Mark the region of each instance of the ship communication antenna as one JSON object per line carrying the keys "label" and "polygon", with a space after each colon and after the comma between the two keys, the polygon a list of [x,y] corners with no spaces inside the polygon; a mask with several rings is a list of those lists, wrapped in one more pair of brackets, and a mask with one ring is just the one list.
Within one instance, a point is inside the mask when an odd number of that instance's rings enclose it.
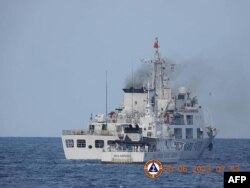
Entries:
{"label": "ship communication antenna", "polygon": [[213,93],[209,92],[209,103],[208,108],[209,106],[208,113],[208,126],[211,126],[212,128],[213,124],[212,109],[212,94]]}
{"label": "ship communication antenna", "polygon": [[132,71],[131,69],[132,73],[132,98],[131,96],[132,102],[132,107],[131,105],[132,109],[132,116],[131,114],[132,117],[131,124],[134,118],[134,103],[133,105],[134,101],[133,97],[134,93],[134,78],[133,67],[133,63],[132,65]]}
{"label": "ship communication antenna", "polygon": [[106,89],[105,96],[106,94],[106,98],[105,102],[106,101],[105,107],[106,113],[106,117],[105,119],[106,121],[105,120],[106,124],[107,127],[108,115],[108,87],[107,74],[107,69],[105,73],[106,81]]}
{"label": "ship communication antenna", "polygon": [[154,64],[154,74],[153,78],[154,78],[153,82],[154,86],[153,86],[155,94],[154,103],[154,110],[156,117],[158,114],[158,98],[162,98],[163,94],[163,89],[162,69],[162,63],[158,49],[159,49],[158,39],[156,36],[155,41],[153,47],[155,50],[155,58],[153,62]]}

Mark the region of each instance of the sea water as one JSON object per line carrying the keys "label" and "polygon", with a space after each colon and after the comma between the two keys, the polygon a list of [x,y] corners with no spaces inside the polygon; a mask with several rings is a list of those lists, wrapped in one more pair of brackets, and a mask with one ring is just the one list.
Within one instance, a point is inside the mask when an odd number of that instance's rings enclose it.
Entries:
{"label": "sea water", "polygon": [[[145,188],[150,187],[173,187],[175,188],[182,187],[186,188],[191,187],[203,188],[210,187],[223,187],[223,171],[216,167],[225,167],[224,171],[236,170],[245,171],[250,171],[250,139],[215,139],[213,150],[205,152],[201,159],[197,160],[190,160],[182,161],[177,164],[172,165],[174,171],[168,172],[165,169],[167,164],[163,164],[164,170],[160,177],[153,179],[147,177],[143,171],[144,164],[102,164],[98,161],[84,160],[66,160],[64,156],[61,140],[60,138],[0,138],[0,188],[11,187],[22,187],[27,188],[32,187],[101,187],[134,188],[141,187]],[[197,166],[209,167],[211,171],[196,172],[195,170]],[[179,168],[185,166],[186,171]]]}

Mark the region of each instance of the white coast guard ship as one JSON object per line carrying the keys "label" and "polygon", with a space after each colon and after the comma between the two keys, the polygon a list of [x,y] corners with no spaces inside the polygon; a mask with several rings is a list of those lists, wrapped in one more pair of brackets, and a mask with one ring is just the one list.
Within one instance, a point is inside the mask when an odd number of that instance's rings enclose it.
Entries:
{"label": "white coast guard ship", "polygon": [[117,144],[117,140],[124,140],[126,133],[126,129],[130,127],[140,127],[143,141],[147,144],[148,151],[155,152],[155,159],[159,158],[161,154],[157,156],[156,152],[160,151],[158,144],[159,139],[163,140],[166,146],[170,143],[174,143],[176,149],[182,150],[179,159],[198,159],[206,149],[212,149],[212,142],[217,133],[216,128],[205,124],[202,108],[195,97],[192,97],[190,92],[184,87],[180,87],[176,93],[169,87],[169,75],[174,65],[169,63],[160,56],[158,41],[156,38],[154,45],[155,52],[153,60],[147,62],[151,73],[149,77],[150,81],[148,88],[143,87],[148,84],[143,83],[135,87],[133,86],[123,89],[124,93],[123,103],[115,110],[105,115],[98,115],[90,121],[87,130],[64,130],[62,133],[62,139],[63,147],[66,159],[94,159],[101,160],[103,152],[107,152]]}

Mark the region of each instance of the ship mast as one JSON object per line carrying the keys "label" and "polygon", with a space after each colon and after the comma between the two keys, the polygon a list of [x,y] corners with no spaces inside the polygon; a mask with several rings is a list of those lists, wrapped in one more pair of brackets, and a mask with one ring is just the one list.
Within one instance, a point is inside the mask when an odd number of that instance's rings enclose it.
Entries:
{"label": "ship mast", "polygon": [[154,74],[153,78],[155,97],[154,105],[154,109],[156,116],[158,113],[158,103],[157,99],[162,99],[164,96],[164,91],[163,74],[163,61],[160,56],[159,50],[158,50],[160,46],[159,46],[158,42],[158,38],[156,36],[155,41],[153,46],[155,50],[155,51],[153,63],[154,63]]}
{"label": "ship mast", "polygon": [[151,105],[150,104],[150,85],[148,80],[147,87],[147,100],[146,111],[146,115],[149,115],[151,111],[150,110]]}
{"label": "ship mast", "polygon": [[107,127],[108,119],[108,87],[107,74],[107,69],[106,72],[106,91],[105,96],[106,94],[106,105],[105,103],[106,117],[105,119],[106,121],[105,120],[106,124]]}
{"label": "ship mast", "polygon": [[157,98],[162,98],[164,95],[164,91],[163,74],[163,61],[160,56],[160,54],[158,50],[159,49],[158,38],[155,38],[154,46],[155,50],[154,68],[154,84],[156,95],[159,97]]}
{"label": "ship mast", "polygon": [[132,116],[131,123],[133,123],[134,117],[134,77],[133,68],[133,64],[132,66],[132,71],[131,69],[132,75],[132,98],[131,96],[132,102],[131,100],[132,104],[131,102],[132,106],[132,113],[131,118]]}

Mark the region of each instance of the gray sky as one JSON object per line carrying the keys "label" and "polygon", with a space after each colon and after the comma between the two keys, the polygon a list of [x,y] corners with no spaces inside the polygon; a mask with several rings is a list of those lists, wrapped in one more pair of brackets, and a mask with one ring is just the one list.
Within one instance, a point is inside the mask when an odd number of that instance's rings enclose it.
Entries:
{"label": "gray sky", "polygon": [[220,129],[218,137],[227,138],[250,138],[250,23],[250,1],[216,0],[212,1],[188,0],[190,1],[162,0],[143,1],[139,0],[122,1],[112,0],[100,1],[88,0],[84,1],[44,0],[0,0],[0,136],[60,136],[62,129],[81,128],[86,126],[91,113],[95,114],[105,112],[105,70],[108,70],[109,84],[109,110],[113,109],[121,103],[123,94],[122,89],[128,76],[131,75],[131,66],[135,69],[141,66],[139,59],[145,58],[149,59],[153,57],[153,42],[155,37],[159,37],[161,55],[182,66],[178,73],[176,81],[172,83],[175,87],[183,85],[189,85],[206,112],[209,106],[208,93],[212,92],[213,123]]}

